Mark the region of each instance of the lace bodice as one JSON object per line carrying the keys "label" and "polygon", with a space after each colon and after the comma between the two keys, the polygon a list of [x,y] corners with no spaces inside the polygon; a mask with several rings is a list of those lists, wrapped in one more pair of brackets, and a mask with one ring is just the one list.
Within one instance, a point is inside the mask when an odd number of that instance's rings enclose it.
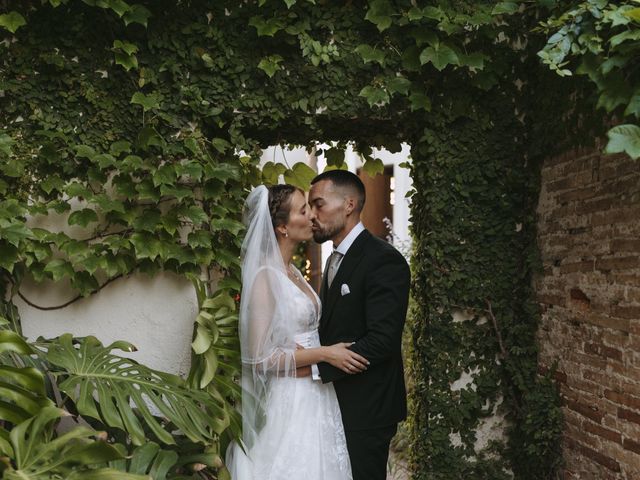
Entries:
{"label": "lace bodice", "polygon": [[303,288],[308,289],[308,293],[312,294],[315,301],[295,283],[289,279],[290,288],[292,293],[289,304],[291,309],[290,313],[296,322],[296,333],[308,332],[318,328],[321,311],[320,299],[296,268],[295,273],[304,283]]}

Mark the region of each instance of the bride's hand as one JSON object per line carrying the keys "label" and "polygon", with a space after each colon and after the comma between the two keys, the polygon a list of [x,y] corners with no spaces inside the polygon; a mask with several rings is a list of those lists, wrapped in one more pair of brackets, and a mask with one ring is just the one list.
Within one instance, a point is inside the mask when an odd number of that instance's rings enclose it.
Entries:
{"label": "bride's hand", "polygon": [[347,348],[353,344],[351,343],[346,343],[338,343],[331,346],[325,347],[327,355],[327,362],[349,374],[355,374],[366,370],[370,362],[365,358]]}

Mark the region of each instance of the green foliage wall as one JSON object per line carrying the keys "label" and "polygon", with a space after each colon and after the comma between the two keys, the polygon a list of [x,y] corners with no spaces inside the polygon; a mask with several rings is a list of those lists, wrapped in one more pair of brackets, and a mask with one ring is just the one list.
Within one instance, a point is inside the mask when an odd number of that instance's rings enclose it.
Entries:
{"label": "green foliage wall", "polygon": [[[413,260],[415,308],[413,330],[415,356],[412,366],[417,383],[412,396],[415,416],[412,422],[415,465],[427,465],[416,478],[433,479],[463,478],[486,479],[511,478],[511,470],[517,478],[536,479],[549,478],[557,465],[558,443],[561,425],[554,392],[549,383],[537,380],[535,336],[537,328],[537,310],[529,283],[536,257],[533,206],[536,199],[538,180],[535,164],[528,162],[523,150],[524,124],[515,117],[513,108],[496,94],[476,103],[473,113],[462,117],[443,116],[440,124],[425,128],[426,143],[414,149],[412,171],[417,191],[411,200],[422,207],[414,210],[412,218],[416,241]],[[505,414],[510,427],[507,442],[498,441],[483,452],[474,452],[475,434],[483,418],[492,417],[496,412]],[[464,373],[471,374],[472,383],[453,392],[452,385]],[[453,312],[464,312],[466,320],[454,322]],[[460,434],[460,446],[451,443],[450,434]]]}

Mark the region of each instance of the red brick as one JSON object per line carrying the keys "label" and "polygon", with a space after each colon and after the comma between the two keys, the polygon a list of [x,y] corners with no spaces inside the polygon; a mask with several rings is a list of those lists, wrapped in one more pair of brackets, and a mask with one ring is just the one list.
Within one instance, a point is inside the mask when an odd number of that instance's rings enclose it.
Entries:
{"label": "red brick", "polygon": [[583,455],[591,459],[610,470],[616,472],[620,472],[620,464],[615,460],[588,447],[577,442],[573,442],[575,450],[579,452]]}
{"label": "red brick", "polygon": [[560,267],[560,273],[586,272],[594,271],[596,261],[592,260],[587,261],[582,261],[570,263],[562,264]]}
{"label": "red brick", "polygon": [[628,438],[624,438],[623,443],[624,448],[633,452],[637,454],[640,454],[640,443],[639,443]]}
{"label": "red brick", "polygon": [[621,331],[628,332],[630,328],[630,323],[629,319],[614,317],[607,315],[595,312],[583,316],[581,320],[589,324]]}
{"label": "red brick", "polygon": [[620,444],[622,444],[622,437],[620,433],[614,431],[588,421],[584,421],[584,429],[589,432],[610,441]]}
{"label": "red brick", "polygon": [[640,414],[630,410],[619,407],[618,410],[618,418],[619,418],[630,421],[635,423],[640,424]]}
{"label": "red brick", "polygon": [[577,205],[574,212],[578,215],[582,215],[597,212],[604,211],[609,209],[616,203],[616,199],[612,198],[601,198],[586,202],[582,202]]}
{"label": "red brick", "polygon": [[614,306],[612,309],[612,314],[618,318],[631,319],[640,319],[640,306]]}
{"label": "red brick", "polygon": [[625,256],[627,257],[622,257],[603,259],[597,259],[595,262],[595,269],[600,271],[625,270],[635,269],[640,267],[640,257],[636,256]]}
{"label": "red brick", "polygon": [[622,393],[607,389],[604,393],[605,398],[611,401],[620,405],[624,405],[640,411],[640,398],[624,393]]}
{"label": "red brick", "polygon": [[597,407],[593,405],[589,405],[570,400],[566,402],[568,408],[580,414],[585,417],[600,423],[604,414],[599,411]]}
{"label": "red brick", "polygon": [[611,249],[614,253],[619,252],[640,252],[640,239],[614,239],[611,245]]}

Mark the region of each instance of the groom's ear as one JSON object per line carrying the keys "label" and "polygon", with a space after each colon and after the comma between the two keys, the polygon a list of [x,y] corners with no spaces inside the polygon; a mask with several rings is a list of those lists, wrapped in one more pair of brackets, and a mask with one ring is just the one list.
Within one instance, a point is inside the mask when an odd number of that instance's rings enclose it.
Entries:
{"label": "groom's ear", "polygon": [[356,208],[357,204],[357,200],[352,196],[348,194],[345,198],[346,206],[345,208],[347,215],[351,215],[353,213]]}

